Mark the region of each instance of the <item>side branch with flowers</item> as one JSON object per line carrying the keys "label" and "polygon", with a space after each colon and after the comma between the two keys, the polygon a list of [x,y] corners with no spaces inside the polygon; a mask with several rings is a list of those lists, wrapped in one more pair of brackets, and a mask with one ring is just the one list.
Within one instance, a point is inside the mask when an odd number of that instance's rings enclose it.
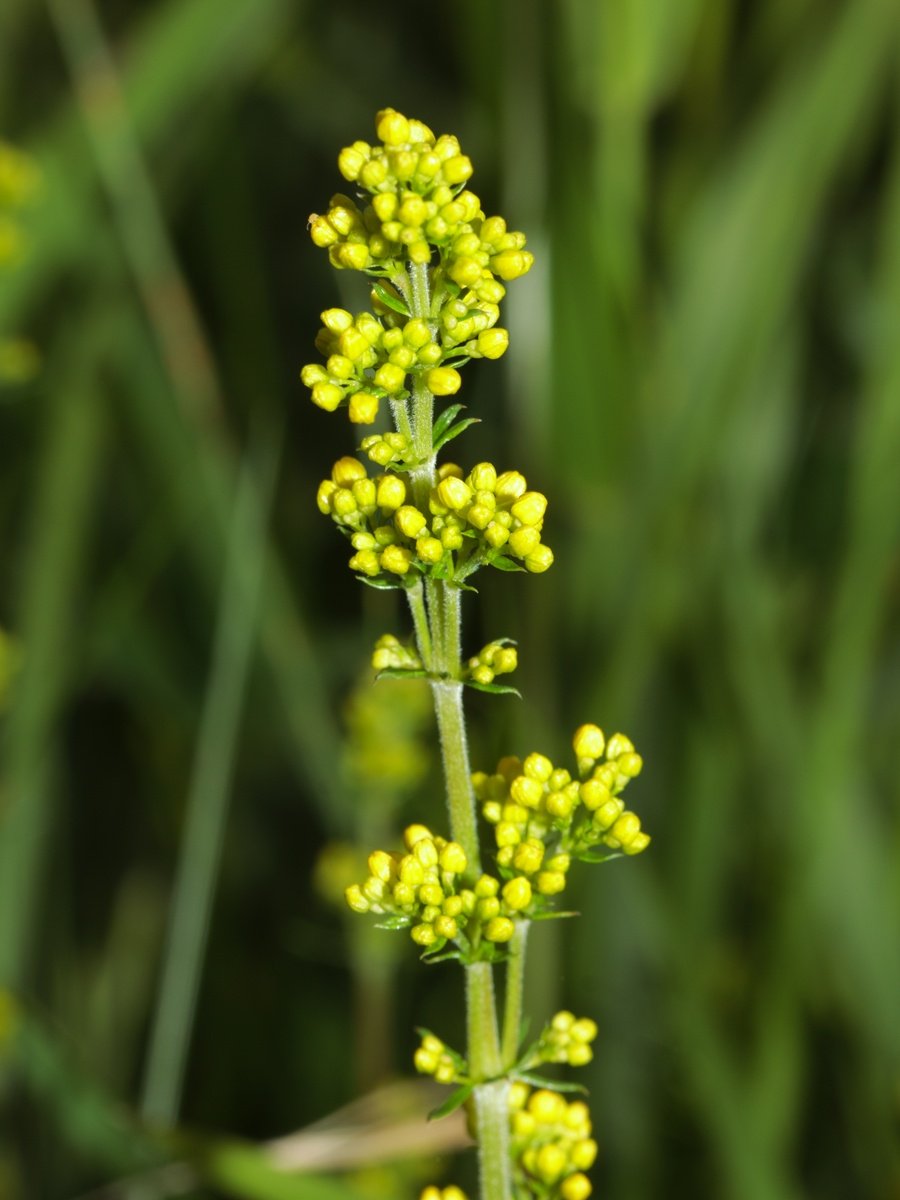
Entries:
{"label": "side branch with flowers", "polygon": [[[643,765],[629,738],[586,723],[573,736],[574,770],[556,766],[544,754],[502,758],[493,772],[470,772],[463,704],[464,687],[499,693],[516,690],[497,680],[516,669],[516,649],[500,637],[467,659],[462,655],[461,602],[471,574],[484,567],[541,574],[553,564],[553,553],[541,538],[547,500],[519,472],[482,461],[467,471],[453,462],[437,462],[439,452],[474,423],[457,402],[435,414],[435,401],[459,392],[462,367],[473,358],[499,359],[508,346],[508,332],[498,325],[505,284],[528,272],[533,262],[524,234],[508,230],[503,217],[485,217],[480,200],[467,186],[473,167],[456,140],[388,108],[376,115],[377,145],[359,141],[341,151],[337,164],[356,196],[334,195],[325,214],[311,217],[311,235],[337,268],[361,270],[372,278],[372,313],[326,309],[315,345],[326,361],[302,368],[313,402],[329,412],[345,406],[353,425],[373,425],[385,401],[395,428],[363,437],[360,448],[376,471],[355,455],[340,458],[318,490],[318,506],[351,542],[350,567],[365,584],[405,591],[415,634],[415,650],[388,634],[379,640],[372,658],[382,677],[427,677],[432,687],[446,778],[449,838],[417,823],[405,829],[403,851],[373,850],[368,877],[346,891],[353,911],[378,914],[385,929],[406,929],[427,963],[458,959],[465,973],[467,1048],[459,1054],[427,1030],[415,1055],[416,1068],[455,1088],[441,1112],[468,1103],[479,1151],[481,1200],[584,1200],[592,1189],[586,1174],[596,1154],[587,1106],[563,1099],[564,1086],[539,1075],[542,1064],[589,1062],[596,1025],[565,1011],[556,1014],[533,1043],[522,1045],[522,995],[527,933],[531,921],[564,915],[557,907],[572,861],[597,862],[642,851],[650,842],[636,815],[625,809],[622,792]],[[458,1188],[429,1187],[420,1200],[465,1200]],[[498,1016],[493,974],[499,965],[506,974],[502,1020]]]}

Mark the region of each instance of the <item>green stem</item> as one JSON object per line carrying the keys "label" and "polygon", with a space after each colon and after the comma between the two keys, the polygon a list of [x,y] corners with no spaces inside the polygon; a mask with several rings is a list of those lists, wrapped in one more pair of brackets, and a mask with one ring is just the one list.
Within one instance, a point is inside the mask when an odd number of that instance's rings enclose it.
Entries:
{"label": "green stem", "polygon": [[406,590],[407,597],[414,625],[416,641],[420,657],[424,666],[428,670],[433,670],[433,653],[431,633],[425,603],[423,584],[420,580]]}
{"label": "green stem", "polygon": [[507,961],[502,1044],[502,1060],[504,1068],[508,1070],[517,1060],[522,1022],[525,958],[529,923],[525,921],[517,921],[515,935],[508,944],[509,957]]}
{"label": "green stem", "polygon": [[480,1187],[482,1200],[509,1200],[511,1193],[509,1142],[509,1080],[499,1078],[502,1068],[496,1018],[496,1007],[492,966],[487,963],[477,963],[466,968],[467,1034],[470,1071],[474,1079],[487,1081],[476,1086],[473,1094],[479,1152]]}

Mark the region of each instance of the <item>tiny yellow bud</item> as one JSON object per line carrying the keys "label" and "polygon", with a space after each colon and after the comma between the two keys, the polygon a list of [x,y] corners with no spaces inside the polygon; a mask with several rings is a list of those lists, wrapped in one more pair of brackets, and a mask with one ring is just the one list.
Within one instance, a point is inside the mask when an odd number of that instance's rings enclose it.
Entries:
{"label": "tiny yellow bud", "polygon": [[540,544],[529,554],[525,557],[524,562],[526,569],[533,573],[543,573],[552,565],[554,558],[552,551],[546,544]]}
{"label": "tiny yellow bud", "polygon": [[404,369],[391,362],[381,364],[374,377],[375,384],[391,394],[398,392],[403,386],[406,375]]}
{"label": "tiny yellow bud", "polygon": [[461,376],[455,368],[449,367],[435,367],[426,372],[425,377],[426,386],[434,395],[441,396],[456,394],[461,385]]}
{"label": "tiny yellow bud", "polygon": [[358,884],[353,884],[345,889],[345,898],[348,905],[354,912],[361,913],[365,913],[369,911],[370,906],[369,902],[363,894],[361,889]]}
{"label": "tiny yellow bud", "polygon": [[593,1139],[587,1138],[576,1143],[569,1154],[572,1164],[582,1171],[590,1169],[596,1159],[597,1151],[597,1144]]}
{"label": "tiny yellow bud", "polygon": [[410,125],[406,117],[390,108],[379,111],[376,117],[376,133],[379,139],[387,146],[398,146],[407,143],[410,139]]}
{"label": "tiny yellow bud", "polygon": [[606,750],[608,760],[614,760],[625,754],[634,752],[634,746],[631,740],[625,735],[621,733],[615,733],[609,740]]}
{"label": "tiny yellow bud", "polygon": [[538,807],[544,794],[543,785],[535,779],[524,775],[520,775],[514,779],[510,787],[510,796],[516,803],[532,809]]}
{"label": "tiny yellow bud", "polygon": [[510,501],[515,501],[526,492],[527,482],[524,476],[518,471],[507,471],[498,476],[495,487],[495,491],[499,500]]}
{"label": "tiny yellow bud", "polygon": [[476,883],[474,890],[476,895],[480,898],[497,896],[499,890],[499,881],[494,877],[487,875],[481,875]]}
{"label": "tiny yellow bud", "polygon": [[402,332],[404,341],[414,349],[418,350],[432,342],[432,336],[427,324],[423,319],[415,318],[405,325]]}
{"label": "tiny yellow bud", "polygon": [[430,1075],[434,1072],[438,1064],[439,1059],[439,1055],[422,1047],[416,1049],[413,1058],[415,1068],[421,1073]]}
{"label": "tiny yellow bud", "polygon": [[507,906],[514,911],[524,911],[532,901],[532,890],[530,882],[523,876],[518,876],[505,884],[502,890],[502,896]]}
{"label": "tiny yellow bud", "polygon": [[371,577],[375,577],[379,574],[381,569],[379,559],[377,553],[373,550],[367,549],[360,551],[349,560],[349,565],[351,569]]}
{"label": "tiny yellow bud", "polygon": [[539,1149],[536,1162],[536,1174],[546,1183],[554,1183],[562,1173],[567,1165],[567,1157],[564,1151],[555,1143],[547,1143]]}
{"label": "tiny yellow bud", "polygon": [[483,357],[495,360],[502,356],[508,348],[509,340],[508,332],[505,328],[496,327],[480,332],[476,340],[477,350]]}
{"label": "tiny yellow bud", "polygon": [[384,570],[402,576],[408,573],[413,558],[411,551],[404,547],[393,545],[388,545],[381,554],[381,565]]}
{"label": "tiny yellow bud", "polygon": [[493,492],[497,482],[497,474],[495,466],[488,462],[483,462],[476,465],[470,473],[468,481],[475,491]]}
{"label": "tiny yellow bud", "polygon": [[395,512],[394,522],[398,530],[407,537],[416,538],[426,525],[426,518],[418,509],[410,505],[403,505]]}
{"label": "tiny yellow bud", "polygon": [[371,393],[361,390],[352,395],[349,402],[348,414],[351,422],[355,424],[372,424],[377,417],[379,409],[379,398]]}
{"label": "tiny yellow bud", "polygon": [[558,894],[565,889],[566,879],[564,874],[560,872],[545,871],[538,874],[536,881],[536,887],[538,892],[542,895],[548,896]]}
{"label": "tiny yellow bud", "polygon": [[390,855],[386,851],[376,850],[369,855],[368,860],[368,868],[371,874],[384,882],[388,882],[392,874],[393,861]]}
{"label": "tiny yellow bud", "polygon": [[326,382],[318,382],[311,388],[311,398],[314,404],[326,411],[335,411],[342,401],[345,393],[338,385]]}
{"label": "tiny yellow bud", "polygon": [[442,560],[444,553],[444,547],[440,540],[431,536],[418,539],[416,543],[416,552],[418,557],[424,562],[434,565]]}
{"label": "tiny yellow bud", "polygon": [[354,242],[340,245],[336,247],[334,256],[336,260],[335,265],[349,269],[363,270],[369,265],[370,257],[368,246],[360,242]]}
{"label": "tiny yellow bud", "polygon": [[639,831],[628,844],[623,847],[626,854],[632,856],[642,852],[650,843],[651,839],[649,835],[642,831]]}
{"label": "tiny yellow bud", "polygon": [[311,238],[314,244],[321,248],[327,248],[338,242],[339,234],[325,216],[311,213],[309,220],[309,229]]}
{"label": "tiny yellow bud", "polygon": [[523,765],[523,773],[531,779],[544,783],[549,779],[553,771],[553,763],[545,756],[538,753],[532,753],[525,758]]}
{"label": "tiny yellow bud", "polygon": [[319,315],[326,329],[335,334],[340,334],[352,327],[353,323],[353,316],[349,311],[339,308],[332,308],[324,311]]}
{"label": "tiny yellow bud", "polygon": [[376,497],[378,505],[386,509],[396,509],[403,505],[406,498],[406,486],[403,480],[398,476],[389,474],[378,479]]}
{"label": "tiny yellow bud", "polygon": [[466,855],[461,845],[455,842],[448,842],[440,852],[439,862],[442,870],[457,874],[465,872],[467,864]]}
{"label": "tiny yellow bud", "polygon": [[332,469],[332,480],[340,487],[351,487],[354,481],[365,478],[367,474],[364,464],[354,457],[344,456],[335,462]]}
{"label": "tiny yellow bud", "polygon": [[546,1089],[540,1089],[532,1094],[528,1104],[529,1109],[539,1122],[549,1124],[557,1123],[562,1120],[566,1112],[566,1104],[562,1096]]}
{"label": "tiny yellow bud", "polygon": [[547,498],[542,493],[531,491],[523,494],[511,507],[512,515],[525,526],[535,526],[543,519],[547,505]]}
{"label": "tiny yellow bud", "polygon": [[410,936],[415,943],[421,946],[426,947],[433,945],[437,939],[437,935],[431,925],[427,924],[420,924],[413,927],[410,932]]}
{"label": "tiny yellow bud", "polygon": [[437,485],[436,492],[440,504],[447,508],[457,512],[463,510],[470,504],[472,497],[472,491],[463,480],[453,476],[447,476]]}
{"label": "tiny yellow bud", "polygon": [[527,273],[533,264],[533,256],[529,251],[515,250],[507,250],[493,256],[490,261],[490,269],[503,280],[511,281]]}
{"label": "tiny yellow bud", "polygon": [[332,507],[332,498],[338,486],[331,480],[324,480],[319,486],[317,493],[317,505],[320,511],[325,515],[330,514]]}
{"label": "tiny yellow bud", "polygon": [[632,752],[625,752],[616,759],[616,766],[619,772],[629,778],[633,778],[639,775],[643,766],[643,762],[642,758],[639,754]]}
{"label": "tiny yellow bud", "polygon": [[484,935],[487,940],[494,943],[501,943],[508,942],[513,937],[515,930],[514,922],[508,918],[500,916],[496,916],[489,921],[484,931]]}
{"label": "tiny yellow bud", "polygon": [[561,1182],[560,1191],[561,1200],[586,1200],[592,1194],[592,1186],[587,1176],[579,1172],[568,1176]]}
{"label": "tiny yellow bud", "polygon": [[448,159],[443,162],[442,171],[445,180],[451,184],[461,183],[470,178],[473,172],[471,160],[465,155],[458,154]]}
{"label": "tiny yellow bud", "polygon": [[349,181],[355,181],[366,162],[366,156],[355,146],[349,146],[342,149],[338,157],[338,168],[342,175]]}
{"label": "tiny yellow bud", "polygon": [[457,937],[458,933],[458,925],[455,919],[445,915],[441,915],[436,918],[434,922],[433,927],[438,936],[451,940]]}
{"label": "tiny yellow bud", "polygon": [[614,823],[607,836],[608,843],[614,848],[628,846],[640,831],[640,821],[636,814],[625,811]]}
{"label": "tiny yellow bud", "polygon": [[521,526],[510,534],[509,545],[514,554],[523,559],[532,553],[540,544],[540,531],[532,526]]}
{"label": "tiny yellow bud", "polygon": [[541,866],[544,854],[544,845],[536,839],[530,838],[516,847],[513,856],[513,865],[515,869],[533,875]]}

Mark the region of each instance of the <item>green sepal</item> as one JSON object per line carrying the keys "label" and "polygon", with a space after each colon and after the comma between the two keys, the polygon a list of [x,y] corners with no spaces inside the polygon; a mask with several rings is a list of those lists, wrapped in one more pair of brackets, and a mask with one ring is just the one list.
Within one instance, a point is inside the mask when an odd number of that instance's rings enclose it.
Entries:
{"label": "green sepal", "polygon": [[522,565],[504,554],[498,554],[490,557],[486,560],[489,565],[504,571],[515,572],[521,572],[527,570]]}
{"label": "green sepal", "polygon": [[462,953],[457,947],[446,951],[442,948],[447,944],[447,939],[438,939],[433,948],[430,948],[420,955],[420,960],[429,965],[451,960],[462,960]]}
{"label": "green sepal", "polygon": [[552,1091],[579,1093],[584,1095],[588,1094],[588,1089],[580,1084],[555,1080],[527,1071],[519,1071],[513,1070],[512,1075],[517,1079],[539,1088],[545,1088]]}
{"label": "green sepal", "polygon": [[390,930],[407,929],[412,925],[414,918],[410,916],[397,915],[387,917],[375,925],[375,928],[383,930]]}
{"label": "green sepal", "polygon": [[429,672],[424,668],[411,668],[387,667],[378,671],[375,676],[375,680],[379,681],[383,679],[398,679],[429,678]]}
{"label": "green sepal", "polygon": [[373,293],[385,306],[402,315],[408,318],[411,316],[408,308],[399,297],[392,295],[381,283],[375,283],[372,288]]}
{"label": "green sepal", "polygon": [[467,418],[450,427],[445,433],[434,441],[433,448],[435,452],[439,451],[442,447],[465,431],[467,428],[476,423],[480,423],[480,418]]}
{"label": "green sepal", "polygon": [[448,1116],[462,1106],[468,1099],[474,1089],[474,1084],[468,1083],[459,1087],[439,1106],[428,1113],[427,1120],[432,1121]]}
{"label": "green sepal", "polygon": [[509,685],[498,684],[494,683],[482,683],[472,680],[464,680],[464,685],[479,691],[491,694],[512,694],[521,699],[522,697],[518,689]]}
{"label": "green sepal", "polygon": [[574,856],[580,861],[591,863],[600,863],[623,857],[622,851],[611,850],[607,848],[603,848],[597,846],[595,847],[586,849],[580,852],[575,852]]}

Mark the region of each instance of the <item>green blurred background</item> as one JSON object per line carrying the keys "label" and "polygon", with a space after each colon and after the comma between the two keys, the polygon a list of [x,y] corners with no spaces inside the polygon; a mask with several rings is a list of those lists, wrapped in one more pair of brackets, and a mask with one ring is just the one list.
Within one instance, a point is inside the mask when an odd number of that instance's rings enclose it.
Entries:
{"label": "green blurred background", "polygon": [[[507,298],[508,357],[467,370],[463,398],[482,419],[458,453],[520,468],[552,501],[545,533],[558,558],[547,576],[486,578],[465,616],[469,650],[500,634],[519,639],[524,702],[483,696],[470,703],[474,765],[535,748],[567,762],[570,731],[585,719],[630,732],[647,764],[628,797],[655,840],[642,858],[583,871],[575,902],[583,918],[535,931],[528,991],[536,1023],[562,1004],[599,1020],[598,1054],[586,1073],[601,1153],[593,1175],[599,1197],[846,1198],[900,1198],[900,830],[896,760],[900,736],[900,89],[896,0],[463,0],[439,6],[286,0],[5,0],[0,11],[0,136],[36,159],[42,181],[17,216],[23,251],[0,275],[0,337],[29,339],[42,364],[0,384],[0,985],[0,1198],[66,1200],[146,1167],[150,1175],[104,1196],[230,1195],[255,1200],[398,1200],[432,1177],[467,1178],[468,1164],[392,1163],[378,1136],[365,1169],[283,1176],[254,1144],[317,1121],[389,1076],[410,1075],[415,1023],[461,1040],[460,980],[453,964],[421,969],[409,944],[350,925],[332,898],[354,844],[389,840],[406,817],[442,818],[423,697],[364,678],[374,637],[408,629],[396,599],[355,585],[342,541],[314,507],[315,486],[356,435],[343,420],[314,410],[298,380],[324,306],[366,304],[361,280],[334,273],[306,237],[306,218],[341,187],[334,158],[388,103],[462,139],[486,207],[526,231],[538,262]],[[155,1169],[170,1156],[191,1164],[181,1175]]]}

